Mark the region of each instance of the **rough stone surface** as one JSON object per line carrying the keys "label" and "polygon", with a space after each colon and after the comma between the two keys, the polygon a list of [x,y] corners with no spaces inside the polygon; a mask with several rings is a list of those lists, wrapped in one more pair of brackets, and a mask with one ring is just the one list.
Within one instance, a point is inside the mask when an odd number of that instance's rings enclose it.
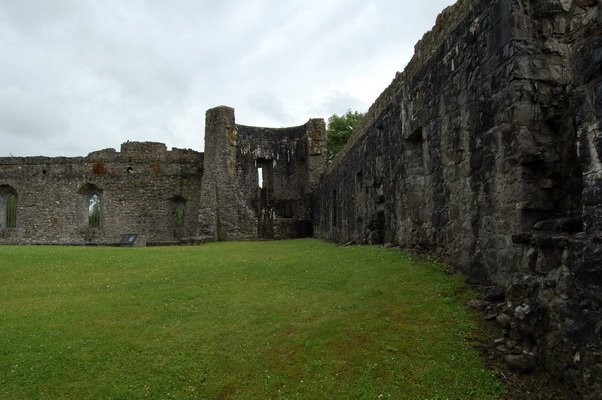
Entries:
{"label": "rough stone surface", "polygon": [[[178,149],[168,151],[163,143],[128,142],[121,145],[121,152],[109,149],[94,152],[85,157],[0,157],[0,243],[79,244],[128,244],[121,241],[124,234],[137,234],[137,244],[196,243],[208,240],[249,239],[276,239],[312,236],[311,190],[315,189],[326,166],[324,120],[314,119],[299,127],[274,129],[235,125],[233,108],[218,107],[207,112],[205,153]],[[91,226],[89,219],[89,199],[94,193],[100,198],[100,217],[97,226]],[[8,226],[8,196],[17,198],[16,226]],[[263,188],[259,188],[259,167],[263,172]]]}
{"label": "rough stone surface", "polygon": [[511,322],[511,317],[508,315],[504,313],[497,315],[496,320],[496,321],[501,327],[506,328],[510,326]]}
{"label": "rough stone surface", "polygon": [[492,302],[501,301],[505,298],[505,291],[502,287],[496,286],[495,287],[489,288],[486,292],[484,296],[484,300]]}
{"label": "rough stone surface", "polygon": [[512,354],[512,355],[505,355],[505,361],[509,367],[515,370],[522,372],[530,372],[534,370],[537,366],[537,360],[533,355],[523,354],[516,355]]}
{"label": "rough stone surface", "polygon": [[476,310],[482,311],[485,310],[490,303],[488,301],[477,299],[472,299],[467,302],[467,306]]}
{"label": "rough stone surface", "polygon": [[[122,145],[120,153],[110,149],[94,152],[85,157],[10,157],[0,158],[0,190],[9,188],[17,194],[17,225],[13,228],[5,227],[5,218],[0,218],[0,243],[42,243],[47,244],[118,243],[123,235],[129,233],[141,235],[148,242],[174,242],[197,235],[200,184],[202,173],[203,154],[194,151],[175,149],[168,152],[164,144],[156,143],[126,142]],[[89,227],[87,195],[91,192],[98,192],[101,197],[100,227]],[[181,226],[177,222],[175,205],[181,203],[185,205]]]}
{"label": "rough stone surface", "polygon": [[596,398],[602,391],[602,303],[601,293],[602,274],[602,7],[599,1],[521,0],[462,0],[439,15],[436,26],[417,44],[414,58],[370,108],[362,126],[330,166],[314,196],[314,235],[343,243],[385,243],[426,250],[445,258],[472,281],[498,285],[507,292],[502,309],[488,311],[489,319],[504,313],[507,338],[533,353],[542,366],[572,386],[584,398]]}
{"label": "rough stone surface", "polygon": [[[138,234],[147,242],[285,238],[312,235],[343,243],[372,243],[425,250],[448,261],[452,270],[461,270],[470,282],[496,286],[486,297],[492,304],[473,302],[475,308],[485,307],[486,319],[498,321],[504,329],[504,340],[496,345],[508,364],[524,372],[541,366],[571,387],[579,398],[597,399],[602,391],[602,25],[602,6],[599,0],[461,0],[440,15],[434,28],[416,45],[414,58],[372,105],[361,126],[327,169],[323,120],[312,120],[299,127],[272,129],[236,125],[232,107],[217,107],[206,112],[205,154],[181,150],[167,151],[164,145],[153,143],[125,143],[120,152],[105,150],[77,158],[0,158],[0,243],[84,243],[117,242],[124,233]],[[89,227],[87,198],[94,192],[101,197],[100,227]],[[13,214],[15,197],[17,201],[16,222]]]}
{"label": "rough stone surface", "polygon": [[[200,236],[210,236],[215,240],[242,239],[275,239],[312,236],[311,191],[317,186],[320,177],[326,166],[325,127],[323,120],[313,119],[304,125],[290,128],[260,128],[235,124],[234,112],[232,108],[222,106],[209,110],[206,116],[205,155],[205,174],[202,182],[201,201],[203,205],[199,215]],[[259,186],[259,172],[262,176],[262,187]]]}

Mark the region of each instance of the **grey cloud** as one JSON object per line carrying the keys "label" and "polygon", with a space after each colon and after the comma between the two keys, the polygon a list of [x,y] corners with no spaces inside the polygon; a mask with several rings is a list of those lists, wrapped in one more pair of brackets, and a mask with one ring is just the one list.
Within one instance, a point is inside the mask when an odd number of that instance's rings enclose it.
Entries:
{"label": "grey cloud", "polygon": [[0,23],[8,25],[25,36],[38,35],[58,25],[63,25],[65,21],[78,15],[80,8],[84,2],[76,0],[54,0],[50,1],[28,0],[21,0],[17,1],[9,0],[2,0],[0,3]]}
{"label": "grey cloud", "polygon": [[[241,1],[157,0],[136,1],[54,0],[0,0],[0,51],[3,55],[0,71],[1,106],[0,119],[1,134],[10,146],[3,146],[3,153],[82,155],[99,148],[116,147],[126,140],[153,140],[166,142],[168,146],[201,148],[205,110],[222,103],[237,108],[237,121],[242,123],[275,126],[303,123],[310,117],[324,117],[351,109],[364,111],[409,59],[414,44],[434,23],[436,14],[453,0],[406,1],[376,0],[370,2],[333,0],[284,1],[268,0]],[[36,142],[23,142],[22,137],[44,137],[43,147],[35,149]],[[11,90],[21,90],[21,98],[9,95]],[[50,140],[59,132],[64,140]]]}
{"label": "grey cloud", "polygon": [[313,110],[314,113],[318,113],[326,111],[327,115],[337,114],[340,115],[345,113],[349,110],[355,111],[366,112],[369,105],[364,101],[345,92],[337,91],[329,93],[329,94],[321,100]]}
{"label": "grey cloud", "polygon": [[68,128],[68,123],[59,110],[55,109],[51,103],[42,101],[29,93],[19,89],[0,89],[0,130],[3,136],[8,136],[40,138],[50,134],[54,134],[66,131]]}
{"label": "grey cloud", "polygon": [[292,121],[294,118],[288,111],[286,106],[278,97],[271,93],[267,92],[259,92],[261,93],[256,93],[252,96],[248,96],[246,103],[252,106],[247,112],[258,114],[259,118],[255,118],[256,121],[262,119],[268,123],[274,121]]}

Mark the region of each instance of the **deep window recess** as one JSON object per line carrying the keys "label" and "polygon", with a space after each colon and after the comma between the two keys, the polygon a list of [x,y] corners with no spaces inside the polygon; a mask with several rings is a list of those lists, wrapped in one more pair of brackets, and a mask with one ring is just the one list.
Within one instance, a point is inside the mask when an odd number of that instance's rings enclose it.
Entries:
{"label": "deep window recess", "polygon": [[408,168],[408,173],[416,175],[420,175],[424,174],[425,167],[424,166],[424,149],[423,128],[421,127],[413,132],[404,142],[404,157],[407,170]]}
{"label": "deep window recess", "polygon": [[17,206],[17,197],[13,194],[9,194],[7,198],[6,205],[6,228],[16,228]]}
{"label": "deep window recess", "polygon": [[176,196],[170,199],[171,205],[171,219],[170,223],[172,227],[179,228],[183,228],[186,223],[186,200],[180,196]]}
{"label": "deep window recess", "polygon": [[176,210],[176,225],[179,226],[183,226],[184,224],[185,207],[183,204],[179,204]]}
{"label": "deep window recess", "polygon": [[186,201],[180,198],[173,199],[172,213],[173,211],[173,222],[176,227],[182,227],[185,225],[186,207]]}

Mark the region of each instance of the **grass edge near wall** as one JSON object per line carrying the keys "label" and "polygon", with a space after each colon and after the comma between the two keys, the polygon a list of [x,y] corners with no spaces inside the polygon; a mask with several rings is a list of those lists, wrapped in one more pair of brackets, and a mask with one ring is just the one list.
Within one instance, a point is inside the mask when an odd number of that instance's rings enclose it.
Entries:
{"label": "grass edge near wall", "polygon": [[458,398],[499,399],[504,388],[484,366],[473,346],[478,330],[475,317],[464,305],[468,296],[461,278],[445,275],[443,266],[407,253],[375,246],[340,247],[314,239],[272,242],[222,242],[200,246],[135,249],[0,246],[0,304],[2,308],[0,334],[0,391],[3,398],[310,398]]}

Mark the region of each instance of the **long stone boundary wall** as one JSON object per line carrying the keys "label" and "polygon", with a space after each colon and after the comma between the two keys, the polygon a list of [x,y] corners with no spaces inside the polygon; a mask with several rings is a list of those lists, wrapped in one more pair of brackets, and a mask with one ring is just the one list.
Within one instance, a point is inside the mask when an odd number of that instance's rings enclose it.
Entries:
{"label": "long stone boundary wall", "polygon": [[505,301],[491,311],[505,330],[508,362],[529,365],[535,361],[571,385],[582,398],[595,399],[602,393],[602,310],[601,305],[602,263],[602,6],[596,0],[462,0],[439,15],[436,26],[417,44],[415,56],[370,108],[364,122],[343,151],[329,167],[313,197],[314,235],[343,243],[389,243],[409,248],[423,249],[442,256],[466,274],[472,282],[496,284],[505,290]]}

